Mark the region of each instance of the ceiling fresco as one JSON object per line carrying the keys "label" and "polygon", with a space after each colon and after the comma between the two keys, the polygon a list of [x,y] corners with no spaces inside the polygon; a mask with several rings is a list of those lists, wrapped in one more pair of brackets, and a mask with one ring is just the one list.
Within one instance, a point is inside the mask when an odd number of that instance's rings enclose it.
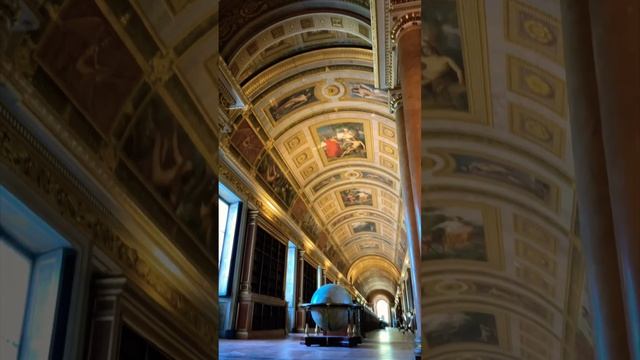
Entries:
{"label": "ceiling fresco", "polygon": [[[33,28],[12,32],[11,49],[6,49],[0,71],[2,87],[10,98],[12,109],[32,126],[37,126],[39,140],[62,162],[55,171],[70,171],[64,176],[78,176],[78,185],[87,186],[86,193],[66,195],[61,191],[55,203],[65,209],[61,214],[80,224],[79,231],[87,227],[89,236],[95,239],[95,251],[112,258],[114,264],[106,266],[114,273],[130,272],[142,289],[159,302],[190,334],[214,350],[217,346],[218,304],[211,296],[217,287],[215,225],[217,158],[209,149],[217,147],[216,122],[218,107],[217,76],[209,71],[207,64],[219,58],[217,42],[217,3],[208,0],[124,1],[116,0],[100,1],[65,0],[55,1],[20,2],[21,9],[34,15]],[[91,198],[100,209],[100,217],[87,211],[67,210],[81,205],[76,196]]]}
{"label": "ceiling fresco", "polygon": [[220,142],[232,161],[237,161],[309,238],[313,245],[346,277],[355,262],[378,259],[370,264],[386,264],[367,273],[353,272],[349,280],[365,297],[369,291],[380,290],[395,294],[399,273],[406,256],[406,235],[403,230],[400,197],[398,149],[394,119],[389,110],[388,92],[374,88],[371,31],[368,16],[368,3],[348,2],[327,2],[330,6],[302,11],[287,2],[268,4],[256,1],[251,6],[261,6],[265,15],[246,24],[255,31],[221,37],[223,62],[239,97],[246,99],[244,110],[228,110],[229,138]]}
{"label": "ceiling fresco", "polygon": [[559,2],[538,0],[524,1],[516,0],[494,1],[425,0],[423,4],[423,57],[422,188],[422,247],[423,337],[427,345],[428,359],[571,359],[577,354],[589,353],[591,347],[588,305],[584,296],[584,269],[576,226],[577,218],[563,66]]}

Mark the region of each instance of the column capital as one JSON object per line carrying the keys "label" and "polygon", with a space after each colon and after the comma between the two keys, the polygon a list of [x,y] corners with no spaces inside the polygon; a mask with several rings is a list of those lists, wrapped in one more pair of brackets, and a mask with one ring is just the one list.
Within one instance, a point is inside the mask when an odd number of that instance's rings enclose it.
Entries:
{"label": "column capital", "polygon": [[394,19],[392,28],[390,33],[390,37],[393,43],[396,44],[400,41],[399,40],[405,33],[414,28],[421,29],[421,13],[419,9],[413,11],[407,12],[400,16]]}
{"label": "column capital", "polygon": [[251,225],[255,225],[260,212],[256,209],[249,209],[248,212],[248,223]]}
{"label": "column capital", "polygon": [[403,104],[402,92],[400,87],[399,87],[389,90],[389,108],[391,113],[395,113]]}

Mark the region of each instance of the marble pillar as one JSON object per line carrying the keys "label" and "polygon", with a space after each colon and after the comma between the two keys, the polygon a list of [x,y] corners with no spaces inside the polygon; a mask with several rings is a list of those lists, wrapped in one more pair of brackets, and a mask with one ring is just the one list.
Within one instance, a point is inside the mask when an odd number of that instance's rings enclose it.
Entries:
{"label": "marble pillar", "polygon": [[639,164],[640,152],[640,3],[636,0],[590,0],[589,5],[595,74],[597,82],[604,151],[609,186],[608,191],[610,198],[616,248],[618,257],[630,355],[631,359],[640,359],[640,169]]}
{"label": "marble pillar", "polygon": [[305,264],[304,257],[305,251],[299,248],[297,252],[298,256],[297,272],[296,281],[296,332],[304,332],[305,328],[306,318],[304,309],[299,306],[304,303],[304,270]]}
{"label": "marble pillar", "polygon": [[241,272],[240,290],[238,304],[238,315],[236,321],[236,336],[240,338],[248,338],[252,326],[253,306],[253,300],[251,296],[252,291],[251,286],[254,254],[257,232],[257,220],[259,212],[256,210],[249,210],[248,215],[243,254]]}
{"label": "marble pillar", "polygon": [[[408,249],[411,267],[414,271],[409,274],[412,278],[411,284],[417,288],[412,292],[415,294],[420,294],[420,283],[419,278],[420,260],[420,237],[417,213],[415,211],[412,181],[416,180],[411,173],[409,164],[408,149],[408,144],[405,136],[406,130],[404,112],[403,100],[400,100],[395,110],[396,120],[396,125],[398,136],[398,145],[400,153],[399,159],[402,184],[402,198],[405,214],[405,222],[407,233]],[[414,312],[417,321],[416,338],[416,356],[420,356],[422,347],[421,340],[421,322],[420,307],[417,307]],[[419,303],[420,299],[414,299],[414,303]],[[403,312],[407,312],[407,308],[403,306]],[[405,296],[409,293],[405,290]]]}
{"label": "marble pillar", "polygon": [[318,266],[317,271],[317,286],[318,288],[326,284],[326,279],[325,270],[322,266]]}
{"label": "marble pillar", "polygon": [[245,242],[241,275],[240,292],[251,293],[251,279],[252,273],[255,244],[257,232],[257,224],[258,210],[248,210],[248,218],[245,238]]}

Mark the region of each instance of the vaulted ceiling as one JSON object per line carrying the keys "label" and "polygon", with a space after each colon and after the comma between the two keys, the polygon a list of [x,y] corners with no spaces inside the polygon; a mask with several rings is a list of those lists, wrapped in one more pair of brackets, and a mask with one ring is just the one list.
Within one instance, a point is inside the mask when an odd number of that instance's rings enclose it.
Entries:
{"label": "vaulted ceiling", "polygon": [[[293,221],[299,225],[317,249],[364,295],[378,288],[394,295],[406,252],[406,238],[402,224],[396,128],[388,103],[388,92],[374,89],[372,41],[368,1],[246,1],[239,5],[224,0],[221,4],[221,52],[228,83],[237,85],[223,95],[228,106],[229,140],[223,147],[255,180]],[[355,264],[371,264],[371,272],[355,271]]]}
{"label": "vaulted ceiling", "polygon": [[[563,50],[559,2],[538,0],[465,1],[423,0],[422,19],[423,38],[422,137],[422,255],[423,329],[430,359],[567,359],[588,350],[589,326],[588,306],[584,301],[584,266],[578,237],[569,120],[566,102]],[[442,339],[442,335],[454,326],[483,329],[483,336]],[[456,67],[439,66],[446,60],[455,63]]]}

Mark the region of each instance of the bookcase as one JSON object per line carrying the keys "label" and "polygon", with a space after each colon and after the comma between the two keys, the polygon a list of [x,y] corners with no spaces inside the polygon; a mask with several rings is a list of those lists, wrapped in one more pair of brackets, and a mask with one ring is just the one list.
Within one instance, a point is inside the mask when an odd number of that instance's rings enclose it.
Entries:
{"label": "bookcase", "polygon": [[258,226],[254,253],[251,286],[253,293],[279,298],[284,300],[284,291],[286,268],[286,257],[287,249],[286,245],[267,232],[262,227]]}

